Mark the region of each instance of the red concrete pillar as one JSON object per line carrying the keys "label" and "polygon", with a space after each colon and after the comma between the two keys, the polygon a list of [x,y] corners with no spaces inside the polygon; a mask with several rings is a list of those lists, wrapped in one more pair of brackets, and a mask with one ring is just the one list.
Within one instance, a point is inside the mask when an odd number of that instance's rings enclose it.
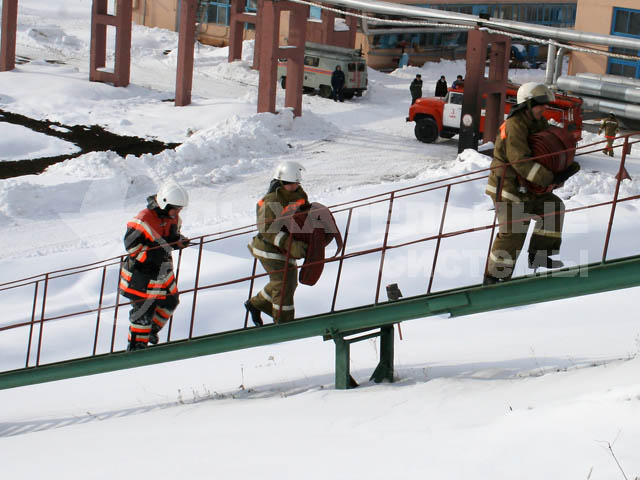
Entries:
{"label": "red concrete pillar", "polygon": [[492,34],[487,34],[487,41],[491,44],[489,71],[488,78],[484,83],[484,90],[487,95],[483,138],[484,142],[494,142],[497,136],[499,128],[504,120],[504,115],[506,100],[506,86],[508,79],[508,74],[511,42],[510,38],[504,35]]}
{"label": "red concrete pillar", "polygon": [[254,43],[254,50],[253,63],[252,68],[255,70],[259,70],[260,55],[259,55],[261,43],[260,42],[260,36],[259,34],[262,30],[262,17],[261,13],[263,9],[264,0],[258,0],[257,5],[257,20],[255,25],[256,29],[256,33]]}
{"label": "red concrete pillar", "polygon": [[18,0],[3,0],[2,15],[2,28],[0,46],[0,71],[9,71],[15,69],[16,45],[17,17],[18,5]]}
{"label": "red concrete pillar", "polygon": [[295,116],[302,116],[302,96],[304,69],[304,57],[306,34],[306,27],[309,14],[309,7],[304,5],[296,4],[292,4],[289,27],[290,28],[288,36],[290,48],[287,49],[287,77],[285,99],[285,106],[293,108]]}
{"label": "red concrete pillar", "polygon": [[[230,62],[242,59],[242,44],[244,36],[244,22],[248,23],[257,24],[258,20],[257,14],[250,12],[245,12],[245,0],[233,0],[230,9],[230,22],[229,45],[229,52],[228,61]],[[254,56],[254,69],[255,67],[255,54]],[[258,11],[260,11],[260,7],[258,4]]]}
{"label": "red concrete pillar", "polygon": [[[117,86],[128,86],[130,79],[130,57],[132,22],[132,0],[117,0],[115,16],[107,14],[108,0],[93,0],[92,11],[91,37],[90,70],[90,81],[110,82]],[[106,65],[106,41],[108,25],[116,27],[116,39],[114,68],[113,72],[102,70]]]}
{"label": "red concrete pillar", "polygon": [[[499,127],[503,120],[510,48],[510,39],[502,35],[493,35],[478,29],[468,31],[465,81],[458,149],[459,153],[468,148],[477,149],[478,144],[483,95],[486,99],[487,107],[485,114],[483,140],[488,141],[494,141]],[[490,79],[485,79],[485,66],[489,45],[491,45],[490,66]]]}
{"label": "red concrete pillar", "polygon": [[270,0],[263,0],[261,6],[262,10],[260,14],[260,31],[256,32],[260,39],[260,50],[258,51],[260,72],[259,77],[258,100],[257,113],[269,112],[275,113],[275,107],[277,78],[277,56],[279,40],[280,14],[280,9],[275,6],[274,1]]}
{"label": "red concrete pillar", "polygon": [[329,45],[334,45],[335,27],[335,19],[336,15],[334,12],[323,9],[321,13],[321,21],[323,30],[322,35],[322,39],[321,43]]}
{"label": "red concrete pillar", "polygon": [[193,76],[195,36],[197,5],[197,0],[181,0],[180,9],[179,39],[176,80],[175,101],[175,106],[185,106],[191,103],[192,82]]}

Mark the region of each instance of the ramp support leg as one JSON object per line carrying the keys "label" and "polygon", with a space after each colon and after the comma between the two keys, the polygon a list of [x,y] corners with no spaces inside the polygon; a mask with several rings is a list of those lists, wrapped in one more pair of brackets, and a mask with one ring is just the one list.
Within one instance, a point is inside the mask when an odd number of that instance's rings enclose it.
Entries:
{"label": "ramp support leg", "polygon": [[380,337],[380,360],[370,379],[377,383],[386,380],[393,383],[394,363],[394,325],[381,326],[378,332],[371,333],[358,337],[346,339],[345,337],[366,331],[371,329],[360,330],[348,332],[334,333],[331,336],[336,346],[335,367],[335,389],[350,389],[359,386],[350,374],[350,344],[356,342],[371,338]]}

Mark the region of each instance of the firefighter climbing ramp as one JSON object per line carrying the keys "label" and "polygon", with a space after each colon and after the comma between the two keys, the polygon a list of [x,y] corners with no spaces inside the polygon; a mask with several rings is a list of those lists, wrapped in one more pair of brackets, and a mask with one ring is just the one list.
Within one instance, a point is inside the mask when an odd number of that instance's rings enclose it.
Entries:
{"label": "firefighter climbing ramp", "polygon": [[[497,227],[484,192],[489,169],[479,169],[458,175],[330,206],[343,236],[343,248],[336,257],[327,259],[322,277],[315,287],[297,292],[297,305],[311,305],[302,319],[286,324],[247,328],[243,304],[266,280],[243,249],[255,232],[254,224],[196,238],[193,246],[175,255],[182,303],[163,331],[159,345],[137,352],[125,352],[129,304],[117,292],[120,257],[0,284],[0,302],[8,307],[0,325],[0,349],[2,354],[0,389],[159,363],[316,336],[335,342],[337,388],[354,387],[348,371],[350,343],[377,335],[381,338],[380,361],[372,376],[375,381],[393,378],[393,327],[402,321],[438,315],[459,316],[636,286],[640,284],[640,248],[636,242],[640,231],[637,216],[640,194],[626,187],[625,154],[640,141],[640,136],[628,135],[616,142],[621,153],[617,176],[611,175],[608,191],[600,193],[597,203],[583,204],[577,199],[566,212],[563,256],[568,268],[534,273],[521,264],[513,281],[489,287],[479,286],[490,247]],[[477,217],[457,214],[461,199],[475,194],[480,206]],[[603,142],[580,147],[575,157],[602,159]],[[384,286],[397,282],[405,297],[388,301]],[[216,312],[239,312],[223,319]]]}

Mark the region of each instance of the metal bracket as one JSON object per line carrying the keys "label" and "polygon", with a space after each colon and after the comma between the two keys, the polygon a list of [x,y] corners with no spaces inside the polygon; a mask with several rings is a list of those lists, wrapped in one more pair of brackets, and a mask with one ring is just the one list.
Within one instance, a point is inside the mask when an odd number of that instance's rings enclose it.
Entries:
{"label": "metal bracket", "polygon": [[357,387],[358,383],[353,378],[350,374],[350,344],[371,338],[380,337],[380,360],[370,379],[377,383],[386,380],[393,383],[394,359],[394,325],[386,325],[379,328],[379,331],[374,332],[354,338],[346,338],[346,337],[366,331],[370,331],[372,329],[362,329],[353,331],[343,332],[331,331],[329,335],[324,336],[324,340],[333,339],[336,348],[335,365],[335,389],[349,389]]}

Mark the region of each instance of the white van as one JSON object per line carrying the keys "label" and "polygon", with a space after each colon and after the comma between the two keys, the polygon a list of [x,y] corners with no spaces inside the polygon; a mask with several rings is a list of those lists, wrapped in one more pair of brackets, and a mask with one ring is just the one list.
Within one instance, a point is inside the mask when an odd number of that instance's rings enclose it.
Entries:
{"label": "white van", "polygon": [[[312,42],[306,42],[305,47],[303,89],[309,93],[317,89],[322,97],[330,98],[332,93],[331,76],[337,65],[340,65],[345,75],[345,85],[343,91],[344,98],[349,99],[354,96],[361,96],[367,87],[367,66],[361,50],[351,49],[335,46],[320,44]],[[286,61],[278,60],[277,75],[284,89],[286,85],[287,65]]]}

